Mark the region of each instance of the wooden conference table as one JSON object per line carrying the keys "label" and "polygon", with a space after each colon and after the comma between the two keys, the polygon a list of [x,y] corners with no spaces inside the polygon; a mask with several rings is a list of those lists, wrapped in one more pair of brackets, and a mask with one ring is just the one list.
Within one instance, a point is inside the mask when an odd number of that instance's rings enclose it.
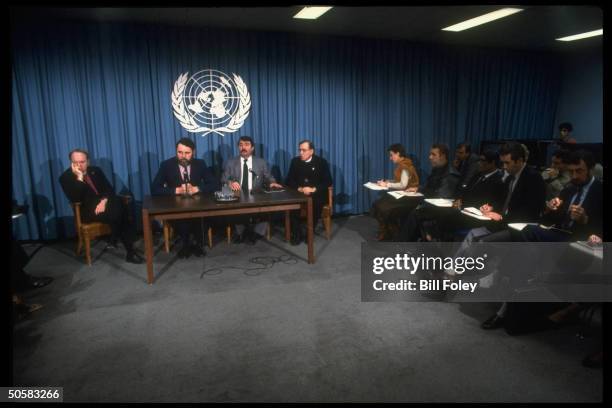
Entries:
{"label": "wooden conference table", "polygon": [[147,267],[147,280],[150,285],[154,282],[153,261],[153,244],[151,224],[152,220],[172,220],[219,216],[224,216],[267,213],[285,211],[285,237],[288,242],[290,238],[290,211],[305,208],[307,216],[307,229],[308,263],[315,263],[313,244],[313,219],[312,198],[290,189],[284,191],[270,193],[258,192],[247,195],[242,195],[238,201],[230,202],[222,202],[216,201],[212,193],[197,194],[189,198],[178,196],[145,196],[142,209],[145,256]]}

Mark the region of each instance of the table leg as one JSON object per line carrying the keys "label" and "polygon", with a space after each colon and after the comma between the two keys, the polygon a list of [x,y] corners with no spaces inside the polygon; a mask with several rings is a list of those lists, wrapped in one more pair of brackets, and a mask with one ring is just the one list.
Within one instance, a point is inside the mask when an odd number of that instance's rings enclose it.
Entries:
{"label": "table leg", "polygon": [[289,242],[291,238],[290,236],[291,232],[290,213],[290,211],[288,210],[286,211],[285,212],[285,238],[287,242]]}
{"label": "table leg", "polygon": [[152,236],[151,221],[149,215],[148,209],[142,209],[143,223],[143,232],[144,240],[145,258],[147,266],[147,282],[152,285],[153,282],[153,249]]}
{"label": "table leg", "polygon": [[308,263],[313,264],[315,261],[314,256],[313,241],[314,236],[313,228],[314,230],[313,221],[313,208],[312,197],[308,197],[307,206],[307,233],[308,255]]}

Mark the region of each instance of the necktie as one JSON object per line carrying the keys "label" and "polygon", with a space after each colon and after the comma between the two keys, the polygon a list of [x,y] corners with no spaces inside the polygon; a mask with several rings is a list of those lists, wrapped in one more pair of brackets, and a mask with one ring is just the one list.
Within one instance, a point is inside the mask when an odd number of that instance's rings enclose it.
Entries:
{"label": "necktie", "polygon": [[244,161],[242,173],[242,190],[244,194],[248,194],[249,189],[248,186],[248,178],[249,172],[247,163],[247,159],[244,159]]}
{"label": "necktie", "polygon": [[97,196],[98,195],[99,195],[98,191],[95,186],[93,182],[88,174],[86,174],[85,176],[84,174],[84,179],[87,184],[93,189]]}
{"label": "necktie", "polygon": [[513,189],[513,184],[515,177],[514,175],[509,175],[507,179],[508,179],[508,191],[507,196],[504,203],[502,213],[503,214],[505,215],[507,213],[510,200],[512,195]]}
{"label": "necktie", "polygon": [[582,186],[577,187],[577,192],[575,196],[568,206],[567,212],[566,212],[562,226],[563,229],[567,229],[567,230],[571,229],[575,221],[571,219],[570,214],[571,213],[570,209],[571,205],[575,205],[579,204],[582,196],[583,190]]}

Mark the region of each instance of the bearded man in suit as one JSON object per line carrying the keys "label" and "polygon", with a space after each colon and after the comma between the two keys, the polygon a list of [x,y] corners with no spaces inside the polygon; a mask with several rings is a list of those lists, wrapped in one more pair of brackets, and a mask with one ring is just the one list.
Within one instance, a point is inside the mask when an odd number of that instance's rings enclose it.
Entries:
{"label": "bearded man in suit", "polygon": [[[161,163],[160,168],[151,186],[152,195],[166,195],[190,197],[202,193],[214,192],[218,187],[218,183],[212,172],[208,169],[204,160],[195,158],[196,144],[190,139],[182,138],[176,144],[176,156]],[[187,258],[192,255],[200,257],[205,255],[202,233],[205,227],[202,222],[194,222],[194,220],[175,220],[173,226],[181,238],[182,246],[178,253],[179,258]],[[189,238],[193,234],[193,241]]]}

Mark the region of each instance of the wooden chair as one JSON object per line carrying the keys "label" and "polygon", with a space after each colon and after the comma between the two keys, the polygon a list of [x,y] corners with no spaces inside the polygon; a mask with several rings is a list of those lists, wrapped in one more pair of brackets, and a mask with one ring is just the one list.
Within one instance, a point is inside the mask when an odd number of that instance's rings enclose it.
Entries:
{"label": "wooden chair", "polygon": [[81,202],[75,202],[71,204],[75,218],[75,228],[78,239],[76,251],[75,252],[78,257],[81,253],[84,246],[85,250],[85,254],[87,265],[91,266],[92,263],[91,258],[91,241],[101,236],[108,235],[112,233],[110,225],[100,222],[94,222],[86,223],[81,220]]}
{"label": "wooden chair", "polygon": [[[164,248],[166,253],[170,253],[170,242],[174,234],[174,230],[170,222],[162,221],[164,240]],[[213,232],[212,227],[209,227],[207,232],[208,240],[208,244],[209,248],[212,248],[212,236]],[[228,225],[226,228],[227,243],[229,244],[231,241],[231,227]]]}
{"label": "wooden chair", "polygon": [[[165,252],[168,253],[170,252],[170,242],[173,236],[173,229],[170,223],[162,221],[163,229],[164,240],[164,244]],[[228,224],[226,227],[226,231],[227,243],[229,244],[231,243],[232,231],[231,225]],[[212,227],[209,227],[207,232],[208,238],[208,244],[209,248],[212,248],[212,234],[213,232]],[[270,222],[268,222],[267,233],[267,240],[270,240],[271,236],[271,231]]]}
{"label": "wooden chair", "polygon": [[[325,231],[325,236],[328,241],[331,237],[331,228],[332,224],[331,222],[331,218],[333,214],[333,186],[328,186],[328,202],[322,207],[321,218]],[[300,213],[300,218],[306,218],[307,216],[306,212],[303,208]],[[313,228],[317,227],[315,225]]]}

